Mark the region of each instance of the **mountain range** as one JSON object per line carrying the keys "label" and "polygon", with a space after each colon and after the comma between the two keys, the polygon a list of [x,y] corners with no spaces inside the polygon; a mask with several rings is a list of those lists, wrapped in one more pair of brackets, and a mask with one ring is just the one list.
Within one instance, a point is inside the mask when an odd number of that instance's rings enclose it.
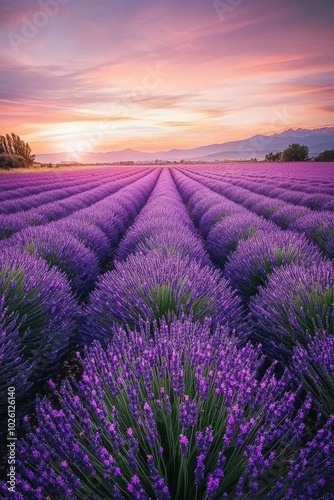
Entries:
{"label": "mountain range", "polygon": [[[156,160],[169,161],[194,160],[194,161],[237,160],[242,160],[254,158],[261,160],[270,152],[276,152],[284,150],[290,143],[297,143],[309,146],[309,153],[310,157],[315,156],[327,149],[334,149],[334,127],[326,127],[315,129],[289,129],[279,134],[275,134],[267,136],[259,134],[244,140],[226,142],[189,149],[173,149],[166,151],[159,151],[151,153],[129,149],[99,153],[88,152],[80,155],[82,163],[109,163],[126,161],[145,162],[151,162]],[[75,161],[77,158],[75,154],[69,153],[53,153],[49,154],[36,154],[36,161],[44,163],[59,163],[62,161]]]}

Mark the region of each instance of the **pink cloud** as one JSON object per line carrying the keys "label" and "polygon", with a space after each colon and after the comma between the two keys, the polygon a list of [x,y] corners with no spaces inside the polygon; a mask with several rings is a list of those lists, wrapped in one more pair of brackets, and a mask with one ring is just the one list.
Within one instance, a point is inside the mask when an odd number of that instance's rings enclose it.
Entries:
{"label": "pink cloud", "polygon": [[[241,138],[265,128],[276,107],[288,108],[292,127],[304,119],[302,126],[325,125],[334,121],[333,94],[332,86],[334,41],[332,36],[333,4],[330,0],[319,2],[308,0],[298,5],[290,0],[271,2],[264,0],[244,1],[234,8],[221,20],[210,2],[195,0],[191,3],[172,0],[161,2],[150,0],[119,2],[72,0],[62,6],[59,13],[27,43],[22,45],[18,54],[13,54],[8,39],[10,29],[20,33],[23,14],[31,20],[39,4],[34,0],[0,2],[0,114],[2,126],[17,132],[29,133],[29,124],[34,131],[55,127],[62,123],[72,123],[80,134],[80,122],[84,121],[94,129],[95,124],[105,113],[119,123],[114,140],[119,144],[125,144],[130,133],[133,147],[149,147],[154,130],[155,149],[166,145],[184,147]],[[128,130],[122,126],[128,121]],[[45,147],[45,137],[40,146]],[[151,72],[157,72],[154,80]],[[50,137],[47,144],[53,144]]]}

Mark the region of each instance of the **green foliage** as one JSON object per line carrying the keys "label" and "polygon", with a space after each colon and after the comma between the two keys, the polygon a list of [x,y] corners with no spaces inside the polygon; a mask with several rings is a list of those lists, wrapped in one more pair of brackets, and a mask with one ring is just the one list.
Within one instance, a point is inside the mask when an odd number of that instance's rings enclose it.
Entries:
{"label": "green foliage", "polygon": [[326,150],[320,153],[315,159],[315,161],[323,162],[327,162],[334,161],[334,149],[330,150]]}
{"label": "green foliage", "polygon": [[272,162],[277,162],[281,160],[281,157],[282,153],[280,152],[275,153],[271,152],[265,156],[265,161]]}
{"label": "green foliage", "polygon": [[297,144],[299,143],[293,143],[288,146],[282,153],[282,158],[281,156],[282,161],[286,162],[301,161],[307,161],[308,159],[309,150],[308,146]]}
{"label": "green foliage", "polygon": [[[168,322],[169,318],[174,317],[179,317],[183,313],[188,314],[192,313],[197,320],[204,320],[205,317],[209,317],[212,313],[213,303],[207,295],[194,300],[191,290],[190,292],[183,291],[179,297],[173,293],[173,288],[171,284],[163,284],[161,285],[157,285],[156,288],[151,290],[150,295],[153,301],[154,315],[156,321],[159,325],[162,318]],[[183,283],[186,284],[188,280],[186,278]]]}
{"label": "green foliage", "polygon": [[0,153],[11,155],[18,155],[24,158],[24,159],[28,166],[33,164],[36,156],[31,154],[31,149],[28,143],[25,143],[17,134],[11,133],[4,136],[0,136]]}
{"label": "green foliage", "polygon": [[5,154],[0,154],[0,169],[7,170],[9,170],[13,168],[23,168],[27,166],[26,159],[21,156],[17,155]]}

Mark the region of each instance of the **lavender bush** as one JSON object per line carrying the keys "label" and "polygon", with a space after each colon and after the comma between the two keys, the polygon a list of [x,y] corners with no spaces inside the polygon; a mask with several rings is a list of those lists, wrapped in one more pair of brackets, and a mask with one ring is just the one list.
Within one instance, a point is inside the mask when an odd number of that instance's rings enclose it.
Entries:
{"label": "lavender bush", "polygon": [[222,266],[225,264],[228,256],[231,252],[235,251],[240,241],[246,240],[261,231],[271,231],[275,230],[275,225],[256,215],[246,213],[248,214],[238,214],[229,216],[214,226],[209,232],[207,240],[207,249],[212,259],[218,264]]}
{"label": "lavender bush", "polygon": [[313,337],[309,337],[305,346],[297,345],[293,354],[291,366],[291,371],[297,378],[303,382],[305,389],[313,395],[314,400],[319,402],[321,410],[327,417],[334,414],[334,335],[330,335],[325,331],[317,331]]}
{"label": "lavender bush", "polygon": [[286,266],[293,263],[309,266],[324,259],[319,249],[314,245],[303,235],[299,235],[295,233],[278,231],[272,232],[262,231],[255,236],[245,241],[241,241],[238,246],[236,251],[231,254],[225,267],[224,273],[225,277],[229,279],[232,286],[246,302],[257,293],[259,287],[267,284],[269,277],[275,269]]}
{"label": "lavender bush", "polygon": [[273,213],[271,217],[271,220],[282,228],[284,229],[288,229],[299,219],[311,213],[311,211],[305,207],[297,206],[287,205]]}
{"label": "lavender bush", "polygon": [[232,215],[243,212],[243,210],[240,206],[240,209],[232,207],[225,203],[221,203],[213,206],[206,211],[201,218],[199,222],[199,231],[206,239],[211,229],[211,228],[224,219]]}
{"label": "lavender bush", "polygon": [[213,323],[225,325],[229,328],[238,330],[243,321],[243,309],[241,305],[241,301],[231,289],[225,279],[221,278],[219,272],[209,267],[203,267],[191,259],[185,259],[177,255],[163,255],[152,252],[146,255],[132,255],[124,262],[116,263],[114,270],[104,275],[98,283],[90,298],[90,303],[85,311],[86,319],[83,326],[83,343],[95,339],[104,342],[111,337],[115,323],[127,323],[133,326],[138,326],[142,320],[157,321],[163,318],[167,320],[174,316],[178,317],[183,314],[192,314],[195,320],[203,320],[208,317],[212,318]]}
{"label": "lavender bush", "polygon": [[334,213],[330,212],[317,212],[298,219],[291,227],[294,231],[303,232],[307,235],[309,239],[319,246],[330,258],[334,258]]}
{"label": "lavender bush", "polygon": [[266,495],[266,500],[277,500],[281,499],[290,500],[318,499],[331,500],[333,497],[332,491],[334,482],[334,415],[331,415],[325,425],[317,431],[316,435],[308,441],[305,447],[301,448],[297,456],[292,462],[287,475],[279,480],[271,492]]}
{"label": "lavender bush", "polygon": [[203,246],[198,236],[194,234],[194,230],[188,229],[189,221],[189,217],[185,220],[178,215],[173,217],[173,211],[168,209],[161,215],[154,210],[151,204],[149,206],[150,210],[145,210],[128,232],[119,245],[116,255],[116,259],[120,261],[126,260],[130,255],[142,250],[146,245],[146,241],[154,237],[159,238],[161,242],[164,240],[165,244],[169,243],[168,233],[177,233],[185,243],[189,236],[192,241],[197,240],[197,247],[202,247],[202,253],[204,254]]}
{"label": "lavender bush", "polygon": [[1,308],[0,381],[1,405],[5,404],[4,391],[10,384],[17,388],[17,405],[22,408],[28,400],[27,392],[32,384],[49,376],[74,342],[78,327],[79,309],[68,284],[63,275],[54,269],[49,269],[44,261],[12,248],[0,253],[0,302]]}
{"label": "lavender bush", "polygon": [[204,250],[202,241],[198,237],[193,234],[184,234],[183,230],[180,234],[180,228],[167,229],[164,229],[163,232],[157,233],[147,238],[136,246],[136,251],[143,255],[153,251],[163,255],[179,255],[180,257],[185,259],[189,258],[197,262],[203,266],[213,266],[208,255]]}
{"label": "lavender bush", "polygon": [[8,387],[15,387],[16,399],[21,402],[31,389],[34,369],[37,361],[33,359],[24,359],[24,347],[20,337],[20,324],[17,313],[8,313],[4,305],[5,299],[4,295],[0,297],[0,433],[1,435],[2,423],[1,421],[7,413]]}
{"label": "lavender bush", "polygon": [[98,262],[94,254],[74,237],[56,228],[47,226],[40,228],[29,228],[14,235],[8,240],[1,242],[1,248],[18,248],[27,253],[43,258],[51,268],[56,267],[66,275],[74,292],[83,297],[89,293],[98,277],[99,271],[99,267]]}
{"label": "lavender bush", "polygon": [[105,233],[97,226],[93,224],[89,224],[87,221],[81,220],[76,220],[72,218],[66,218],[54,224],[54,227],[63,232],[64,231],[75,237],[80,242],[85,245],[85,247],[92,251],[100,264],[106,261],[111,251],[111,245]]}
{"label": "lavender bush", "polygon": [[329,335],[333,334],[334,318],[334,264],[330,261],[323,261],[307,267],[303,265],[294,264],[277,270],[270,276],[267,287],[260,287],[258,295],[251,300],[250,305],[256,336],[270,352],[273,356],[287,359],[291,357],[294,348],[297,343],[305,346],[309,335],[314,335],[317,330],[326,330]]}
{"label": "lavender bush", "polygon": [[[17,448],[16,499],[37,498],[98,499],[176,499],[261,498],[268,489],[268,473],[272,475],[271,485],[275,488],[277,463],[281,464],[278,473],[287,472],[289,462],[282,459],[304,436],[305,420],[310,408],[310,398],[297,410],[295,404],[296,394],[288,390],[288,374],[279,381],[274,374],[274,365],[258,376],[264,360],[260,349],[249,344],[238,350],[236,339],[223,328],[211,330],[209,324],[199,325],[187,320],[173,323],[168,327],[163,321],[152,339],[149,327],[128,334],[120,328],[115,329],[112,342],[104,349],[97,343],[85,354],[83,380],[78,384],[63,383],[54,405],[46,399],[37,401],[38,429],[19,442]],[[13,498],[3,483],[2,491],[6,498]]]}

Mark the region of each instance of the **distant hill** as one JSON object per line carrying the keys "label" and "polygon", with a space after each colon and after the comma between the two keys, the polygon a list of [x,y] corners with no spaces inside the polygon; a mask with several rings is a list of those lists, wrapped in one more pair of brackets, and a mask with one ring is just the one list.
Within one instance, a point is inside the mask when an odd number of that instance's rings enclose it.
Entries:
{"label": "distant hill", "polygon": [[[113,151],[102,153],[83,153],[81,162],[86,163],[110,163],[124,161],[153,161],[157,159],[162,160],[176,161],[185,160],[201,160],[205,161],[222,160],[238,160],[254,158],[262,159],[270,152],[276,152],[284,150],[290,144],[296,142],[308,146],[310,151],[310,156],[314,156],[327,149],[334,149],[334,127],[326,127],[318,129],[290,129],[278,134],[267,136],[259,134],[244,140],[235,141],[198,147],[190,149],[174,149],[167,151],[158,151],[153,153],[149,153],[128,149],[117,151]],[[47,163],[58,163],[77,159],[69,153],[56,153],[54,154],[36,154],[36,161]]]}

